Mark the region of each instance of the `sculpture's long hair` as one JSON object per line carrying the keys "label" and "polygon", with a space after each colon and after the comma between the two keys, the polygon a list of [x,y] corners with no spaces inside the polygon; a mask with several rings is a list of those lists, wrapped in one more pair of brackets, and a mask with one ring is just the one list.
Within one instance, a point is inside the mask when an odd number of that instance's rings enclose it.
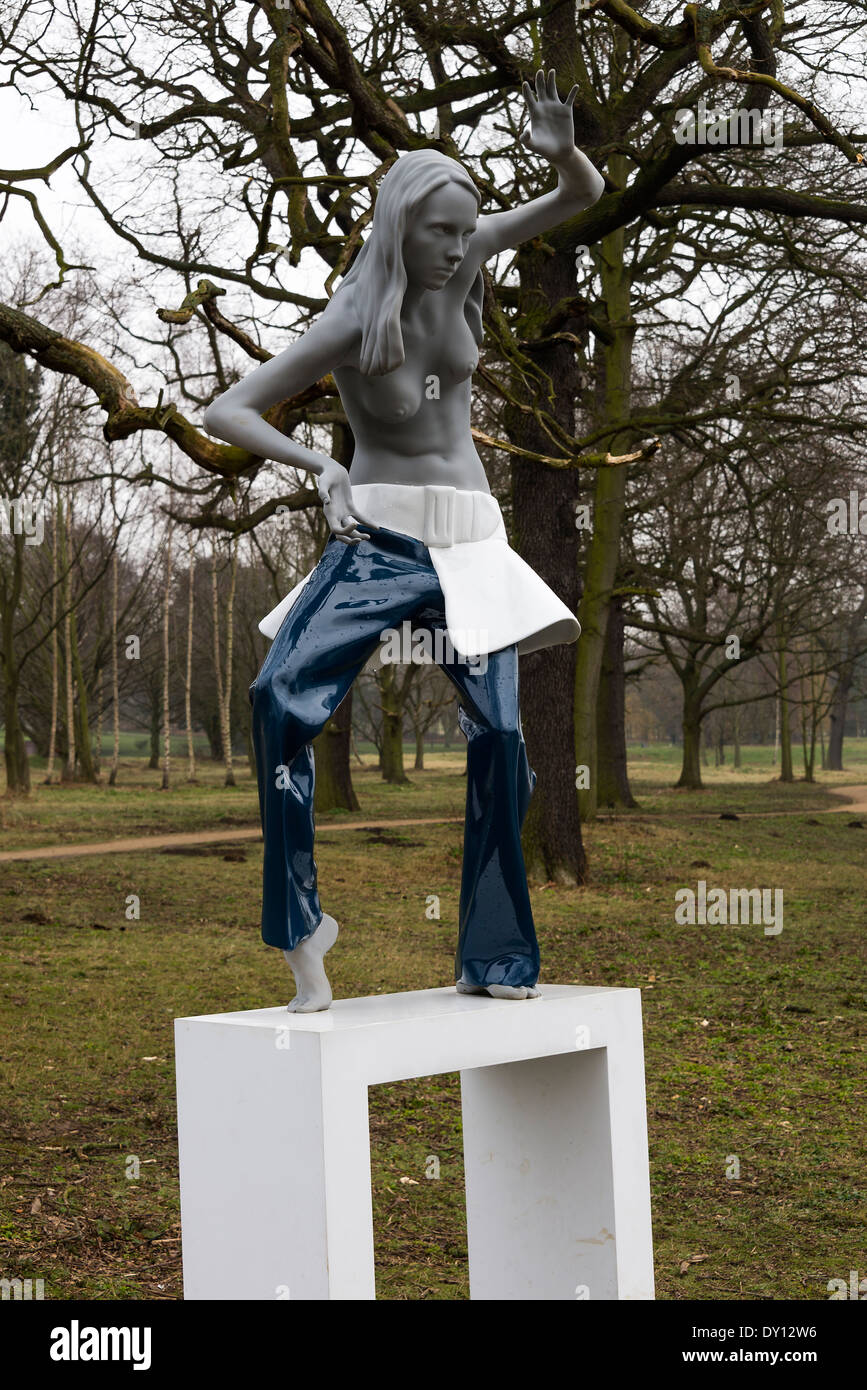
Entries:
{"label": "sculpture's long hair", "polygon": [[[427,195],[450,181],[466,187],[480,201],[478,190],[460,163],[435,149],[420,149],[400,155],[381,181],[376,201],[371,232],[331,300],[333,305],[347,285],[355,285],[355,301],[361,322],[360,371],[367,376],[386,375],[403,364],[405,357],[400,318],[407,281],[402,249],[404,237],[418,206]],[[482,310],[484,284],[481,269],[465,299],[464,315],[478,345],[483,341]]]}

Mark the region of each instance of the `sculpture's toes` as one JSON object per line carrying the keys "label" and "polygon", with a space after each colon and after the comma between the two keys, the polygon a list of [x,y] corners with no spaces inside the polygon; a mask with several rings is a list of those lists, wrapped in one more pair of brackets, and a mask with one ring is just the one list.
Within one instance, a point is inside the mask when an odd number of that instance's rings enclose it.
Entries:
{"label": "sculpture's toes", "polygon": [[329,988],[297,994],[287,1007],[288,1011],[304,1014],[327,1010],[331,1005],[333,997]]}
{"label": "sculpture's toes", "polygon": [[513,987],[493,984],[488,987],[488,992],[493,998],[512,999],[523,999],[540,997],[540,990],[534,986],[527,986]]}
{"label": "sculpture's toes", "polygon": [[493,998],[512,999],[536,998],[541,997],[541,990],[535,986],[525,986],[515,987],[493,984],[486,987],[474,986],[459,979],[455,986],[457,992],[468,994],[486,994]]}

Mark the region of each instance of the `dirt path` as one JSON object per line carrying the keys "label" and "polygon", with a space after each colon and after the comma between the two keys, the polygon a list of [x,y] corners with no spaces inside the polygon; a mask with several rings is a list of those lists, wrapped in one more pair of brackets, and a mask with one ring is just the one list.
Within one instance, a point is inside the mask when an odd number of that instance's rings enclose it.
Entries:
{"label": "dirt path", "polygon": [[[117,853],[131,853],[177,847],[261,840],[260,828],[251,828],[217,831],[181,832],[92,843],[45,846],[0,852],[0,862],[66,858]],[[740,819],[748,818],[849,813],[867,813],[867,784],[838,789],[847,798],[846,802],[819,810],[804,809],[787,811],[749,812],[738,813]],[[319,822],[319,832],[348,831],[367,829],[387,829],[437,824],[463,823],[463,816],[344,822]],[[718,812],[692,812],[697,816],[718,818]]]}
{"label": "dirt path", "polygon": [[838,789],[849,798],[848,803],[837,807],[826,808],[821,814],[837,811],[843,811],[861,813],[867,813],[867,785],[843,787]]}
{"label": "dirt path", "polygon": [[[176,847],[261,840],[261,829],[251,828],[218,831],[176,832],[167,834],[80,844],[45,846],[0,852],[0,862],[64,858],[125,852],[130,853]],[[429,818],[327,823],[321,821],[317,827],[320,833],[365,829],[386,829],[434,824],[463,823],[463,817],[434,817]]]}
{"label": "dirt path", "polygon": [[[838,787],[834,794],[845,796],[847,800],[822,808],[804,808],[787,810],[749,811],[737,811],[737,819],[742,820],[754,818],[774,818],[796,816],[814,816],[826,814],[855,813],[867,814],[867,785]],[[668,810],[658,813],[662,816],[677,817],[681,819],[694,818],[719,819],[722,813],[715,811],[705,811],[704,810]]]}

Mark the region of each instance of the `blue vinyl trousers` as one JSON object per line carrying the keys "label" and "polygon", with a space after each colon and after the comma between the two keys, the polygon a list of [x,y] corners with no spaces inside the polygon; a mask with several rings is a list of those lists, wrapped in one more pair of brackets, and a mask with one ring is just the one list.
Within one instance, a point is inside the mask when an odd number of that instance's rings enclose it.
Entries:
{"label": "blue vinyl trousers", "polygon": [[[353,546],[331,537],[315,570],[284,619],[250,692],[264,845],[262,932],[265,943],[292,950],[316,929],[322,917],[314,856],[314,761],[311,741],[320,733],[379,644],[381,632],[410,620],[414,631],[445,628],[444,598],[427,547],[409,536],[383,528]],[[486,669],[459,661],[449,647],[441,668],[460,693],[459,722],[468,743],[465,833],[455,977],[473,985],[534,985],[538,979],[539,957],[521,845],[521,829],[536,779],[529,767],[520,721],[517,647],[511,646],[488,655]]]}

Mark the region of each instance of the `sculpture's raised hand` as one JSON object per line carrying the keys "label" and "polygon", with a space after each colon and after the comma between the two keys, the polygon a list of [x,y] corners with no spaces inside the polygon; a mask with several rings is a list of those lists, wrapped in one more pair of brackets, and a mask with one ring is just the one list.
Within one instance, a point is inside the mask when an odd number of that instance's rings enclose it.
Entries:
{"label": "sculpture's raised hand", "polygon": [[572,87],[565,100],[561,102],[557,94],[555,69],[548,70],[547,76],[540,68],[535,75],[535,93],[529,83],[524,81],[522,88],[530,117],[531,128],[519,137],[526,146],[553,163],[565,158],[575,149],[574,129],[572,108],[578,89],[577,84]]}

